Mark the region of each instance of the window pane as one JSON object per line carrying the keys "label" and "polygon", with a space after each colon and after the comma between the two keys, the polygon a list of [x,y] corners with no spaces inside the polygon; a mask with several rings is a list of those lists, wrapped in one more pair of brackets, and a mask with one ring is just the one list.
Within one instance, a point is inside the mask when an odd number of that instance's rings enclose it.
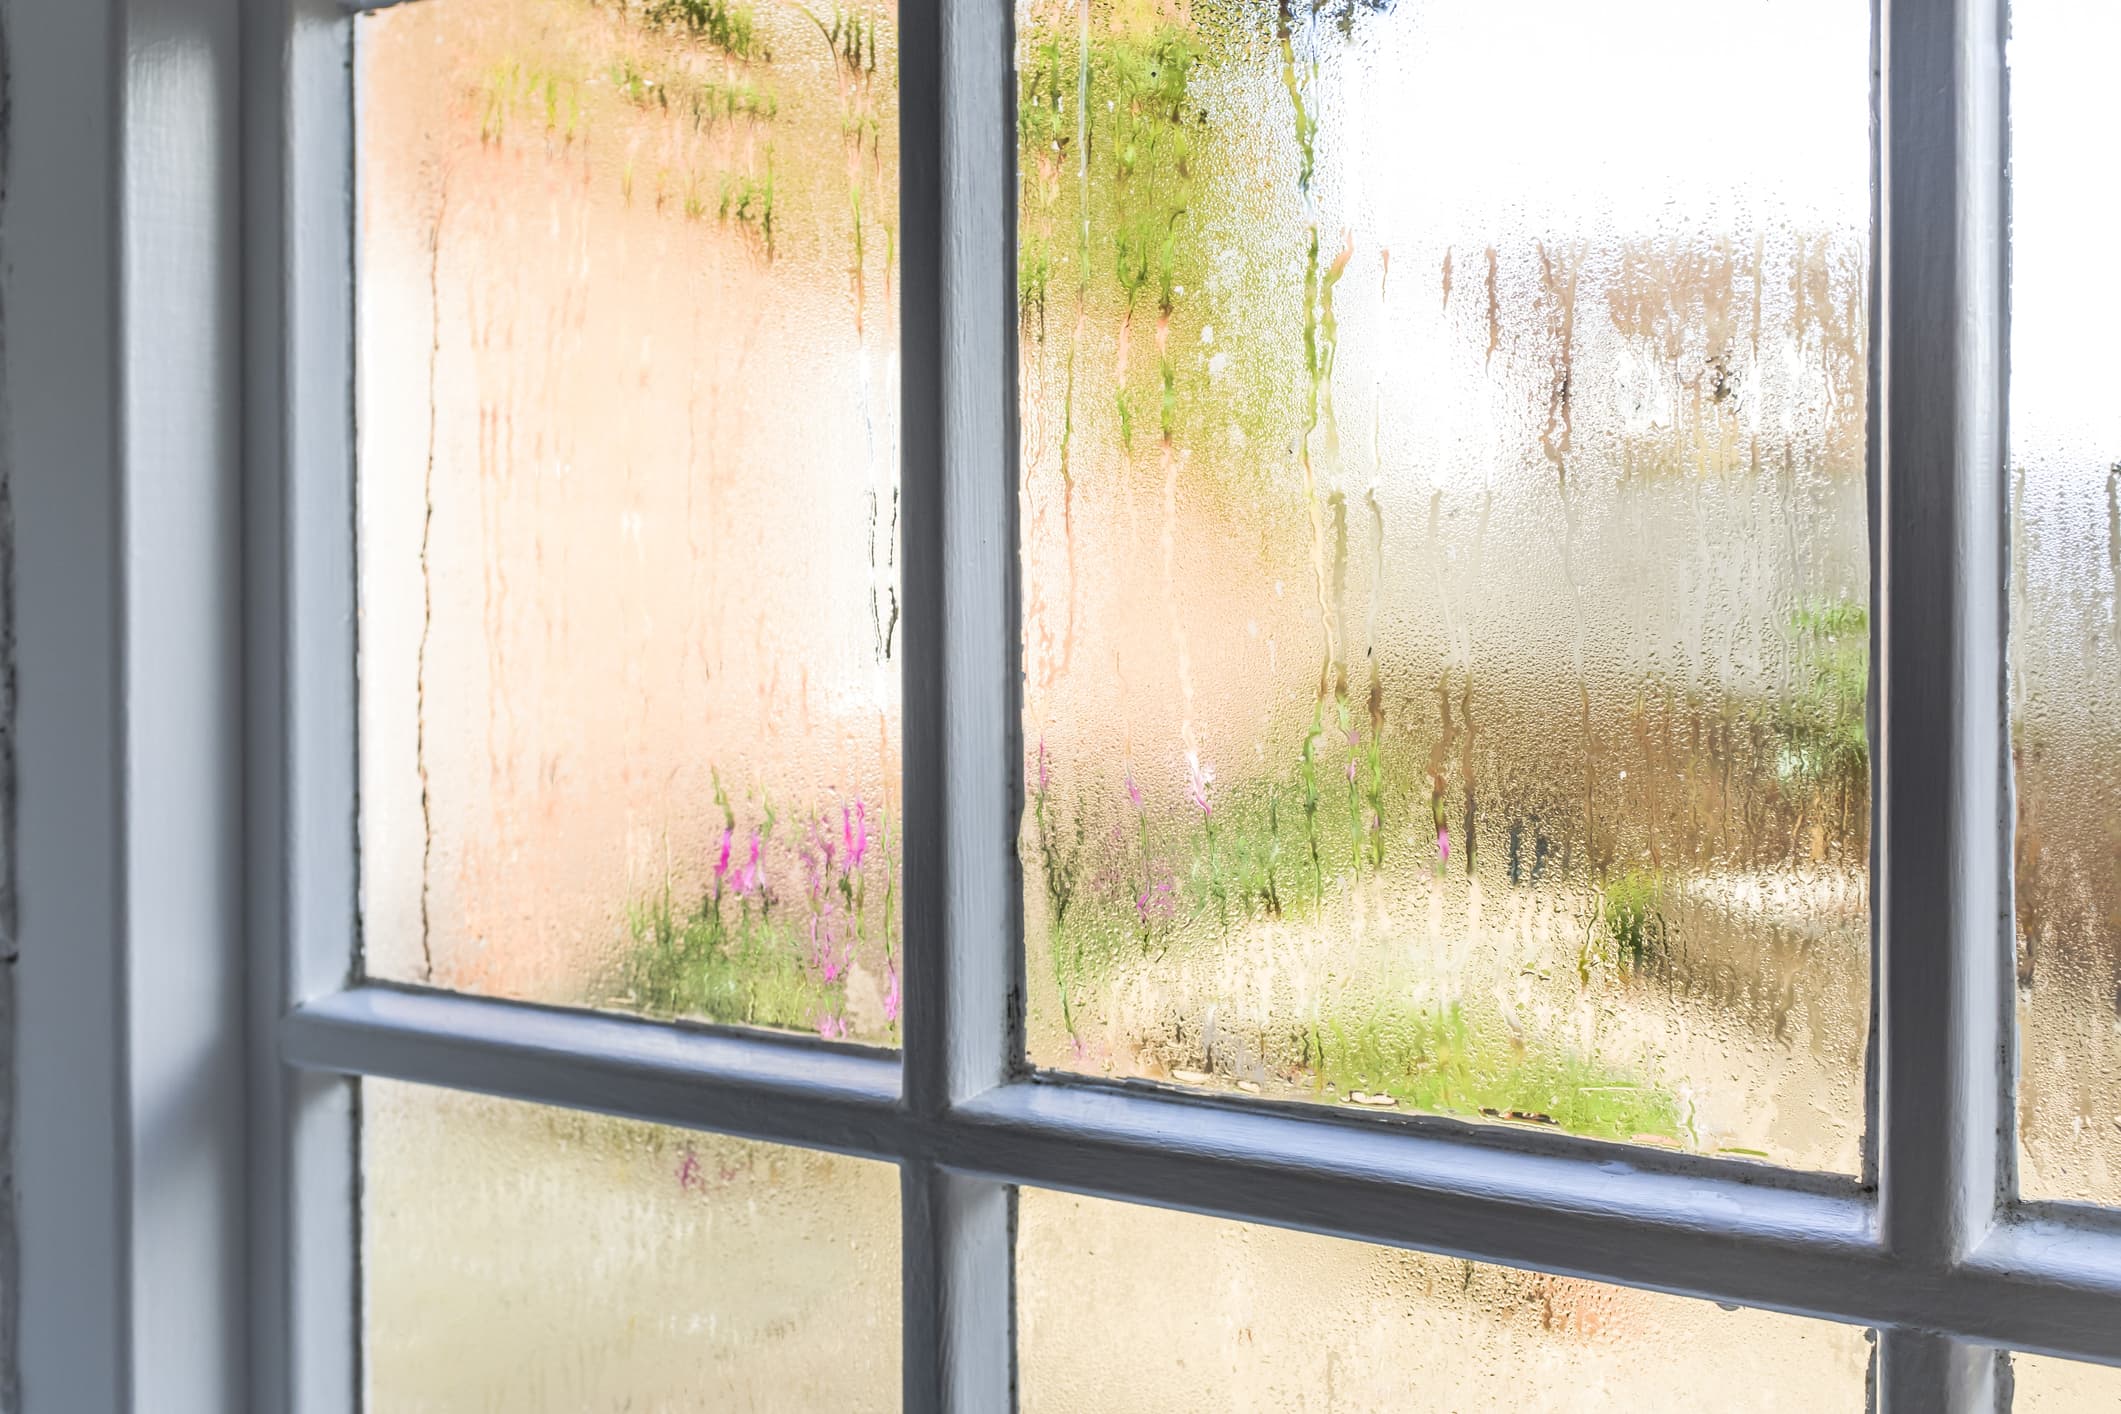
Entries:
{"label": "window pane", "polygon": [[2013,1414],[2105,1414],[2121,1406],[2121,1369],[2021,1354],[2013,1357]]}
{"label": "window pane", "polygon": [[2121,315],[2121,292],[2104,276],[2121,205],[2112,182],[2086,179],[2085,155],[2109,151],[2121,137],[2121,114],[2111,100],[2111,60],[2121,49],[2121,10],[2097,0],[2016,0],[2012,7],[2013,272],[2010,419],[2013,506],[2011,661],[2017,798],[2017,960],[2020,1030],[2021,1187],[2031,1197],[2121,1203],[2121,597],[2116,594],[2116,566],[2121,563],[2121,406],[2112,393],[2121,362],[2104,333]]}
{"label": "window pane", "polygon": [[808,8],[759,0],[426,0],[361,20],[360,402],[364,929],[371,974],[481,992],[894,1040],[896,1031],[899,699],[897,568],[896,29],[890,3]]}
{"label": "window pane", "polygon": [[1426,1110],[1850,1171],[1858,1164],[1869,995],[1865,405],[1868,269],[1869,8],[1858,0],[1732,0],[1708,25],[1686,0],[1275,4],[1200,0],[1187,7],[1021,0],[1019,61],[1027,907],[1032,1058],[1045,1065],[1394,1110]]}
{"label": "window pane", "polygon": [[502,1410],[528,1414],[725,1409],[897,1410],[900,1397],[898,1183],[892,1166],[370,1079],[363,1084],[365,1340],[369,1409],[399,1414]]}
{"label": "window pane", "polygon": [[1028,1189],[1021,1194],[1018,1270],[1022,1404],[1025,1411],[1428,1410],[1795,1410],[1857,1414],[1865,1407],[1869,1335],[1859,1329],[1417,1253]]}

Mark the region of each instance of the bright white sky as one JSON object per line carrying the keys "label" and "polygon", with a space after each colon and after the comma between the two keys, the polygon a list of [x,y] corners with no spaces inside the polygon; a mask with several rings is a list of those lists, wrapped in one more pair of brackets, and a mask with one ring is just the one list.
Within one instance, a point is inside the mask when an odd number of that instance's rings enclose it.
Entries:
{"label": "bright white sky", "polygon": [[[1861,230],[1869,223],[1869,0],[1420,0],[1402,5],[1366,33],[1360,63],[1347,66],[1332,106],[1346,122],[1320,149],[1355,206],[1382,231],[1455,227],[1470,236],[1768,227]],[[2110,459],[2121,455],[2121,143],[2121,0],[2016,0],[2012,51],[2015,166],[2014,434],[2020,448]]]}
{"label": "bright white sky", "polygon": [[2121,0],[2015,0],[2013,41],[2014,227],[2012,435],[2015,445],[2035,455],[2056,451],[2097,467],[2121,457],[2121,271],[2116,268],[2121,249]]}
{"label": "bright white sky", "polygon": [[[1342,111],[1370,115],[1354,126],[1374,148],[1380,134],[1401,135],[1421,181],[1390,184],[1455,225],[1547,233],[1593,227],[1608,235],[1766,213],[1775,227],[1861,228],[1869,215],[1869,4],[1862,0],[1423,0],[1402,5],[1366,35],[1364,64],[1350,67]],[[1389,226],[1392,195],[1373,181],[1370,197]],[[1366,153],[1373,172],[1395,154]]]}

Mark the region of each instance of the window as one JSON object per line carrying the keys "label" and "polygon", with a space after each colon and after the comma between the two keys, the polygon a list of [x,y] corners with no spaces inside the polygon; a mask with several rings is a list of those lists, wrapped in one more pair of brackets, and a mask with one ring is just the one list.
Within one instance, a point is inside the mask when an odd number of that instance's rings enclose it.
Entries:
{"label": "window", "polygon": [[[11,350],[48,340],[53,387],[11,360],[13,442],[62,467],[16,495],[24,777],[22,1180],[26,1407],[619,1408],[710,1402],[780,1408],[1389,1407],[2091,1409],[2109,1400],[2121,1342],[2103,700],[2114,660],[2104,356],[2072,328],[2097,314],[2103,198],[2082,180],[2109,18],[2069,1],[1913,0],[1499,6],[1462,0],[952,0],[409,0],[356,16],[330,0],[113,0],[21,20],[19,114],[73,112],[53,76],[96,71],[111,210],[66,182],[54,125],[22,120],[10,252],[72,280],[10,285]],[[120,285],[80,352],[67,300],[114,268]],[[89,943],[54,951],[60,897]]]}

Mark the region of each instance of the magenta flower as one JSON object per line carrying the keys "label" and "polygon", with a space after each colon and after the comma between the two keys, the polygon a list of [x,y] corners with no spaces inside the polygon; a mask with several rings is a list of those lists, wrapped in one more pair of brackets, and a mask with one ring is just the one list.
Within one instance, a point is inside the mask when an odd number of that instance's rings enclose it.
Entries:
{"label": "magenta flower", "polygon": [[1137,896],[1136,902],[1138,914],[1143,922],[1167,921],[1176,915],[1176,901],[1173,882],[1168,876],[1149,883]]}
{"label": "magenta flower", "polygon": [[718,860],[714,868],[713,874],[718,890],[729,873],[733,836],[733,829],[725,827],[720,847]]}
{"label": "magenta flower", "polygon": [[864,802],[858,799],[850,812],[847,807],[842,807],[842,825],[844,853],[847,871],[851,873],[860,869],[869,844],[866,822],[866,807]]}
{"label": "magenta flower", "polygon": [[1448,863],[1450,852],[1450,842],[1447,827],[1440,826],[1438,830],[1437,843],[1440,863]]}
{"label": "magenta flower", "polygon": [[1205,818],[1212,816],[1212,803],[1209,798],[1208,787],[1215,781],[1215,773],[1212,767],[1205,766],[1200,762],[1197,752],[1187,752],[1187,758],[1189,775],[1188,794],[1190,800]]}
{"label": "magenta flower", "polygon": [[809,924],[810,947],[808,960],[810,968],[828,984],[837,982],[851,959],[851,949],[838,946],[840,941],[835,933],[834,920],[835,911],[831,900],[819,888],[813,887],[812,896],[817,911],[812,914]]}
{"label": "magenta flower", "polygon": [[1126,793],[1135,808],[1141,810],[1144,804],[1142,794],[1130,771],[1126,774],[1124,782]]}
{"label": "magenta flower", "polygon": [[695,1150],[688,1145],[683,1151],[676,1175],[681,1190],[689,1191],[702,1183],[701,1167]]}
{"label": "magenta flower", "polygon": [[735,891],[741,898],[763,892],[766,882],[763,860],[763,843],[759,832],[755,829],[750,833],[748,861],[734,872],[731,882]]}
{"label": "magenta flower", "polygon": [[887,980],[883,1000],[884,1013],[887,1024],[896,1022],[900,1013],[902,1002],[900,979],[894,963],[887,961]]}
{"label": "magenta flower", "polygon": [[1347,762],[1346,775],[1348,782],[1352,785],[1356,782],[1358,773],[1358,765],[1356,760],[1352,758]]}
{"label": "magenta flower", "polygon": [[835,951],[829,925],[825,926],[821,932],[819,919],[813,918],[811,926],[812,944],[809,964],[825,983],[830,984],[838,981],[846,961],[845,954]]}
{"label": "magenta flower", "polygon": [[823,1014],[818,1019],[816,1025],[821,1038],[834,1040],[847,1038],[849,1032],[848,1024],[844,1017],[834,1014]]}

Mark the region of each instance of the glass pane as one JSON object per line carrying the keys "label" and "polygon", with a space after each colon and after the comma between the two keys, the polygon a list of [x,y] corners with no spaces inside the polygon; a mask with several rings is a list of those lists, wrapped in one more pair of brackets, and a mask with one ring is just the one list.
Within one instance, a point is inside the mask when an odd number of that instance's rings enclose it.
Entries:
{"label": "glass pane", "polygon": [[2014,515],[2011,646],[2017,803],[2017,973],[2019,982],[2021,1187],[2029,1197],[2121,1203],[2121,605],[2115,568],[2121,564],[2121,403],[2112,394],[2121,360],[2102,333],[2121,317],[2121,290],[2101,276],[2121,214],[2121,195],[2109,180],[2087,180],[2086,158],[2121,142],[2121,114],[2111,99],[2112,58],[2121,51],[2121,10],[2097,0],[2016,0],[2012,7],[2013,255],[2010,436]]}
{"label": "glass pane", "polygon": [[1024,1414],[1063,1411],[1437,1410],[1614,1411],[1702,1409],[1861,1413],[1866,1403],[1868,1333],[1825,1323],[1309,1235],[1026,1189],[1021,1194],[1018,1268],[1020,1377]]}
{"label": "glass pane", "polygon": [[1019,62],[1027,904],[1032,1058],[1045,1065],[1392,1110],[1424,1110],[1850,1171],[1859,1160],[1868,1000],[1867,530],[1865,488],[1869,8],[1859,0],[1730,0],[1708,25],[1688,0],[1269,4],[1021,0]]}
{"label": "glass pane", "polygon": [[887,1165],[369,1079],[363,1083],[365,1341],[369,1409],[397,1414],[506,1410],[518,1414],[701,1410],[897,1410],[900,1396],[899,1199],[896,1170]]}
{"label": "glass pane", "polygon": [[896,1035],[899,699],[897,568],[896,28],[890,3],[810,8],[763,0],[426,0],[360,21],[360,467],[363,881],[367,966],[372,975],[508,996],[714,1018],[890,1042]]}
{"label": "glass pane", "polygon": [[2107,1414],[2121,1407],[2121,1369],[2021,1354],[2012,1357],[2013,1381],[2012,1414]]}

